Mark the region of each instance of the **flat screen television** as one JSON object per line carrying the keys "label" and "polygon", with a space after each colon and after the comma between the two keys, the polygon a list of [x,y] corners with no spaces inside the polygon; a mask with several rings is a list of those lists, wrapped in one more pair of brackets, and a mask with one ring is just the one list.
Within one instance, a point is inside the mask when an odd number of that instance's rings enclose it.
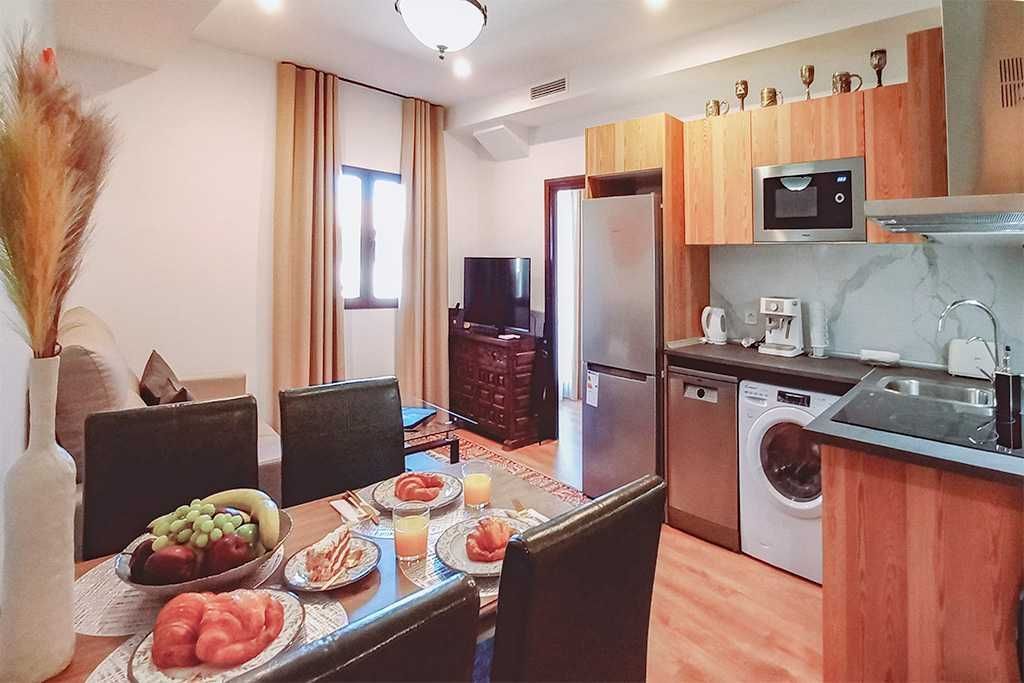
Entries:
{"label": "flat screen television", "polygon": [[466,257],[464,268],[464,289],[465,321],[474,324],[498,328],[499,332],[509,328],[524,331],[530,331],[530,258],[520,258]]}

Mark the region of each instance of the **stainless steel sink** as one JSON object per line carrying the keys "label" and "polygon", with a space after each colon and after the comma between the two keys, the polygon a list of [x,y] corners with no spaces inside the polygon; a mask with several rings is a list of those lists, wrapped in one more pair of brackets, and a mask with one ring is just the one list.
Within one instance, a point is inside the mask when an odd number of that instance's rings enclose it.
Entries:
{"label": "stainless steel sink", "polygon": [[994,410],[996,401],[994,391],[989,389],[902,376],[887,376],[880,379],[878,383],[882,389],[903,395],[985,409]]}

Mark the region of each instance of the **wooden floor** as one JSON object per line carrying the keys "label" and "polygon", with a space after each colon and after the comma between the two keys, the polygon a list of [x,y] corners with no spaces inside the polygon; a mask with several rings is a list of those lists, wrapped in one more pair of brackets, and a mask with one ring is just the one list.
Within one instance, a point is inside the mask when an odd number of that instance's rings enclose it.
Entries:
{"label": "wooden floor", "polygon": [[[648,680],[654,683],[678,681],[821,681],[822,605],[820,587],[754,559],[705,542],[664,525],[662,535],[653,596],[648,661]],[[580,403],[564,401],[560,413],[560,440],[533,445],[513,451],[503,451],[500,445],[472,433],[464,436],[571,485],[581,487],[582,476],[580,452]]]}

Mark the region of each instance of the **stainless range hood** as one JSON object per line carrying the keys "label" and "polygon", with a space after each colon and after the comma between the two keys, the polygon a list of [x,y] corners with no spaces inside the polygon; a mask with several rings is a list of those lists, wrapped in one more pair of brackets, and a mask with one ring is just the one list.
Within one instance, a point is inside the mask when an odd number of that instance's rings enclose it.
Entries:
{"label": "stainless range hood", "polygon": [[1000,234],[1024,234],[1024,193],[1017,191],[1024,186],[1024,0],[943,0],[942,9],[947,129],[948,197],[865,201],[865,216],[893,232],[923,233],[930,236]]}

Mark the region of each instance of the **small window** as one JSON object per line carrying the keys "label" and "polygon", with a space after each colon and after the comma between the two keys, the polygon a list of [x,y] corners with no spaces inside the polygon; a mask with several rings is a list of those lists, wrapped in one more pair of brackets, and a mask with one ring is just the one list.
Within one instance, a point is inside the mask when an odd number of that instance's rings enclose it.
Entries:
{"label": "small window", "polygon": [[342,270],[340,281],[346,309],[379,308],[397,308],[402,284],[402,246],[405,223],[405,191],[398,174],[349,166],[344,166],[339,189],[340,204],[339,219],[341,232]]}

